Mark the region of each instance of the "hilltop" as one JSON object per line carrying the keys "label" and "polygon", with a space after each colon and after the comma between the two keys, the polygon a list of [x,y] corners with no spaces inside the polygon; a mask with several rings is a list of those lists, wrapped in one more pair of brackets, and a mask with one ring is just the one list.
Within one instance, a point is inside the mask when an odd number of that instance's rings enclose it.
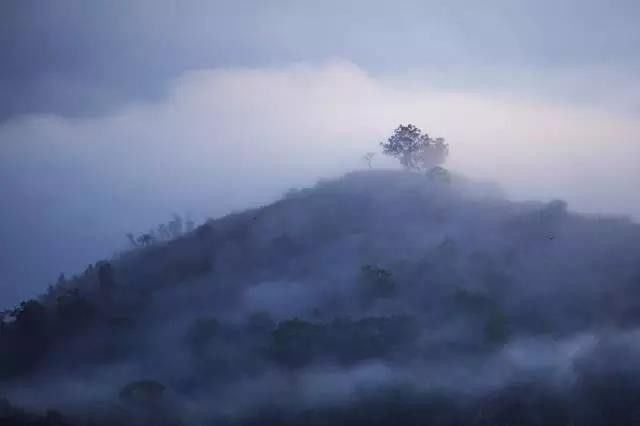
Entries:
{"label": "hilltop", "polygon": [[[615,418],[617,424],[631,423],[640,399],[635,338],[640,321],[640,226],[624,218],[589,216],[571,211],[564,202],[511,202],[493,185],[476,183],[444,171],[434,174],[373,170],[357,172],[289,193],[276,203],[213,219],[170,240],[155,239],[95,265],[71,279],[62,278],[47,293],[5,314],[0,331],[0,394],[8,397],[0,412],[16,422],[79,422],[90,417],[96,422],[178,424],[192,421],[230,422],[234,424],[321,424],[329,419],[342,424],[389,424],[391,416],[402,423],[491,424],[517,420],[519,424],[601,424]],[[64,412],[30,417],[14,405],[36,412],[51,408]]]}

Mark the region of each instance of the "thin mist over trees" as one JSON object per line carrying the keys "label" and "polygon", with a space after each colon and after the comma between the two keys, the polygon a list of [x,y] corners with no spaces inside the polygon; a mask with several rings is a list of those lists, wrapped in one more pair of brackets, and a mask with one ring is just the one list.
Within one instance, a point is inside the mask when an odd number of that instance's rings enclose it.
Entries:
{"label": "thin mist over trees", "polygon": [[137,236],[132,233],[125,234],[131,248],[147,247],[159,242],[166,242],[179,237],[194,230],[195,226],[195,223],[188,214],[183,217],[175,213],[169,222],[158,225],[156,229],[152,229]]}
{"label": "thin mist over trees", "polygon": [[362,170],[291,193],[272,204],[210,220],[198,226],[179,215],[141,235],[129,235],[130,249],[68,278],[63,273],[46,294],[0,313],[0,424],[60,426],[231,424],[239,426],[262,424],[359,425],[424,424],[488,426],[497,424],[566,425],[634,424],[640,400],[640,366],[632,360],[640,357],[640,226],[625,219],[579,215],[562,202],[511,202],[493,185],[475,183],[441,167],[450,149],[442,138],[433,139],[412,125],[400,126],[383,145],[384,153],[398,159],[406,170]]}

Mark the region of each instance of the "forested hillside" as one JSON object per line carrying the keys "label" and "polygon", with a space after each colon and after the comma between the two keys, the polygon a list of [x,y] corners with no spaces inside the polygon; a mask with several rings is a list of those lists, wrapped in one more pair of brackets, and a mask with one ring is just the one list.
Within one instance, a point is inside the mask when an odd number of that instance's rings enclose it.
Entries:
{"label": "forested hillside", "polygon": [[369,170],[318,183],[315,187],[291,192],[274,204],[225,216],[165,237],[132,237],[132,249],[97,263],[75,277],[62,277],[45,295],[5,311],[0,322],[0,397],[0,423],[44,425],[183,424],[333,424],[544,425],[633,424],[640,420],[640,375],[638,333],[640,322],[640,226],[624,218],[588,216],[572,212],[563,201],[518,203],[507,200],[496,187],[472,182],[439,168],[439,173]]}

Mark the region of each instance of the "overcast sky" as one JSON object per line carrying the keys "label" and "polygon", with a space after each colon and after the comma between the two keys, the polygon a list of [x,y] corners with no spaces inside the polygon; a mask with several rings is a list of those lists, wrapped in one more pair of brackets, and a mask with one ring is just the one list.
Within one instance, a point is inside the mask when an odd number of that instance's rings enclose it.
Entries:
{"label": "overcast sky", "polygon": [[[452,143],[449,167],[475,178],[499,181],[513,198],[566,199],[575,210],[640,216],[639,168],[640,58],[640,4],[636,1],[347,1],[53,1],[9,0],[0,3],[0,298],[2,307],[43,290],[60,272],[73,273],[125,246],[125,232],[142,232],[178,213],[190,212],[196,220],[271,201],[288,188],[298,187],[360,167],[362,153],[373,150],[399,122],[411,122]],[[373,164],[387,165],[379,157]]]}

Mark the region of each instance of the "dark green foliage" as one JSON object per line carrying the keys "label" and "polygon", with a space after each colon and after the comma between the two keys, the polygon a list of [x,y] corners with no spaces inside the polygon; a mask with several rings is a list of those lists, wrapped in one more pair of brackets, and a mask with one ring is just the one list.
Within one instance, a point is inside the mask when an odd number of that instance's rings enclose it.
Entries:
{"label": "dark green foliage", "polygon": [[[407,425],[474,426],[515,425],[524,426],[569,426],[636,425],[640,416],[640,388],[636,377],[607,376],[587,378],[564,392],[532,380],[510,385],[486,395],[467,395],[435,391],[420,391],[409,386],[401,386],[363,395],[359,398],[324,406],[297,408],[275,405],[234,415],[215,417],[208,424],[232,425],[236,426],[291,425],[319,426],[334,425],[357,426],[386,426],[396,424]],[[124,412],[117,416],[93,419],[92,425],[99,426],[153,424],[163,425],[190,424],[188,417],[182,422],[168,414],[162,406],[164,399],[164,386],[154,381],[133,382],[123,389],[125,402],[130,405],[155,408],[144,412]],[[0,424],[10,426],[78,426],[88,424],[51,410],[44,415],[27,414],[0,398]]]}
{"label": "dark green foliage", "polygon": [[461,308],[461,313],[468,316],[474,324],[482,324],[482,330],[484,341],[491,346],[500,346],[507,342],[511,336],[512,332],[510,320],[496,299],[488,294],[461,289],[458,289],[455,295],[456,301]]}
{"label": "dark green foliage", "polygon": [[3,398],[0,397],[0,419],[5,417],[11,412],[13,408],[9,401],[7,399]]}
{"label": "dark green foliage", "polygon": [[156,237],[151,233],[147,233],[140,235],[136,240],[139,246],[146,247],[151,245],[156,241]]}
{"label": "dark green foliage", "polygon": [[338,424],[347,426],[392,425],[486,426],[507,425],[530,426],[570,426],[635,425],[640,417],[639,402],[640,388],[634,379],[619,377],[602,377],[603,381],[588,380],[564,392],[536,381],[526,381],[508,386],[487,395],[478,396],[441,392],[421,392],[409,387],[383,391],[346,403],[323,407],[300,410],[275,409],[262,411],[232,422],[237,426],[259,425],[307,425],[314,426]]}
{"label": "dark green foliage", "polygon": [[157,245],[140,252],[138,257],[134,258],[137,262],[129,265],[126,271],[129,276],[138,287],[150,286],[149,290],[157,290],[166,285],[173,285],[211,272],[212,268],[206,240],[201,240],[195,245],[189,244],[192,242],[182,239],[177,239],[170,245]]}
{"label": "dark green foliage", "polygon": [[103,262],[98,268],[98,275],[99,285],[101,289],[108,290],[112,289],[115,285],[113,269],[112,265],[108,262]]}
{"label": "dark green foliage", "polygon": [[9,313],[4,315],[0,329],[0,379],[13,377],[28,373],[33,370],[55,344],[65,338],[71,337],[90,328],[98,316],[95,306],[86,298],[81,295],[78,289],[69,289],[57,297],[54,311],[49,309],[38,300],[31,300],[22,303],[15,309]]}
{"label": "dark green foliage", "polygon": [[504,313],[501,309],[495,307],[490,309],[485,320],[484,333],[485,340],[492,345],[501,345],[507,342],[511,336],[511,329],[508,317]]}
{"label": "dark green foliage", "polygon": [[270,334],[273,329],[274,324],[270,317],[258,314],[250,317],[248,322],[244,324],[235,324],[219,321],[214,318],[204,318],[196,320],[192,326],[187,330],[186,339],[191,357],[190,364],[196,374],[181,382],[182,389],[188,392],[193,391],[199,387],[226,384],[244,377],[256,375],[262,371],[266,363]]}
{"label": "dark green foliage", "polygon": [[150,230],[137,236],[131,233],[127,233],[126,237],[130,244],[131,248],[141,248],[153,246],[157,243],[170,241],[181,237],[188,233],[192,232],[195,228],[195,224],[193,220],[186,215],[184,219],[179,215],[175,213],[169,222],[161,224],[155,229]]}
{"label": "dark green foliage", "polygon": [[97,312],[96,308],[93,303],[81,295],[78,289],[72,289],[59,296],[56,303],[56,328],[61,335],[72,335],[79,331],[90,327],[93,322],[96,318]]}
{"label": "dark green foliage", "polygon": [[146,379],[129,383],[120,390],[118,409],[97,420],[98,425],[129,425],[133,426],[144,425],[171,426],[184,426],[185,424],[176,413],[176,407],[169,394],[166,387],[158,381]]}
{"label": "dark green foliage", "polygon": [[371,265],[366,265],[361,268],[359,280],[359,287],[360,294],[364,302],[368,304],[380,299],[393,297],[397,291],[396,285],[392,278],[391,272],[382,268]]}
{"label": "dark green foliage", "polygon": [[383,358],[393,354],[402,347],[413,342],[418,335],[417,324],[412,317],[402,316],[393,316],[389,317],[368,317],[354,321],[347,319],[333,321],[329,327],[328,347],[337,355],[339,360],[344,363],[352,363],[371,358]]}
{"label": "dark green foliage", "polygon": [[51,338],[49,324],[49,315],[45,306],[36,300],[31,300],[23,303],[11,312],[9,322],[3,324],[0,336],[0,379],[21,375],[33,369],[47,352],[51,343]]}
{"label": "dark green foliage", "polygon": [[15,331],[20,334],[30,334],[37,335],[42,334],[47,325],[48,315],[46,308],[43,304],[35,300],[31,300],[21,303],[13,312]]}
{"label": "dark green foliage", "polygon": [[132,382],[124,386],[118,395],[123,401],[139,404],[154,404],[159,403],[165,391],[165,387],[159,382],[151,380],[141,380]]}
{"label": "dark green foliage", "polygon": [[344,364],[349,364],[368,359],[381,358],[391,355],[404,345],[413,341],[417,336],[416,323],[409,317],[396,316],[398,317],[371,317],[358,320],[346,319],[337,319],[328,323],[313,323],[299,319],[294,319],[281,322],[272,334],[273,343],[272,352],[275,360],[279,363],[288,367],[299,368],[314,362],[331,360]]}
{"label": "dark green foliage", "polygon": [[281,322],[272,334],[273,342],[273,356],[281,364],[291,367],[301,367],[308,364],[326,348],[323,346],[326,331],[320,326],[297,318]]}
{"label": "dark green foliage", "polygon": [[217,336],[218,336],[221,330],[221,325],[216,318],[203,318],[196,320],[187,333],[187,338],[189,346],[196,352],[200,352]]}
{"label": "dark green foliage", "polygon": [[264,311],[260,311],[262,312],[257,312],[250,315],[247,322],[247,329],[250,333],[260,335],[271,332],[276,326],[275,322],[269,313]]}
{"label": "dark green foliage", "polygon": [[232,423],[238,426],[259,425],[307,425],[314,426],[339,424],[347,426],[392,425],[484,426],[507,425],[532,426],[565,426],[573,424],[610,424],[591,422],[586,418],[581,418],[585,423],[572,423],[576,418],[571,415],[571,403],[551,389],[531,383],[526,383],[521,385],[507,388],[485,398],[470,397],[465,399],[462,395],[435,391],[431,392],[419,391],[408,386],[389,389],[351,401],[322,407],[299,410],[276,409],[266,410],[247,416]]}

